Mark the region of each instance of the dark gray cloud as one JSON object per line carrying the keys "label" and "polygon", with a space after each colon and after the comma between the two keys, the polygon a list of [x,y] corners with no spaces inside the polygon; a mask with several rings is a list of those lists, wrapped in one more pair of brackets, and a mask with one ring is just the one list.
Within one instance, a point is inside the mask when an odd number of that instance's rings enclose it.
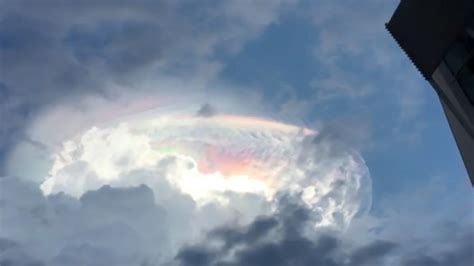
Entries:
{"label": "dark gray cloud", "polygon": [[44,266],[43,262],[35,260],[28,255],[23,249],[20,244],[10,240],[0,238],[0,265],[5,266]]}
{"label": "dark gray cloud", "polygon": [[279,211],[273,216],[260,217],[245,227],[229,227],[219,228],[211,231],[203,241],[181,249],[175,259],[175,264],[185,266],[210,265],[246,266],[283,265],[305,266],[310,265],[341,266],[360,266],[400,265],[407,266],[442,265],[471,265],[474,261],[474,233],[464,231],[465,237],[449,243],[451,248],[442,252],[432,252],[432,243],[417,243],[388,241],[382,238],[374,239],[364,244],[351,242],[346,235],[320,229],[314,237],[307,233],[310,211],[301,205],[285,196],[280,202]]}
{"label": "dark gray cloud", "polygon": [[[179,252],[176,258],[179,265],[193,266],[198,265],[247,265],[251,266],[270,265],[335,265],[372,265],[365,262],[375,263],[396,248],[395,244],[380,240],[370,245],[357,249],[348,255],[344,250],[346,246],[335,232],[321,230],[314,238],[309,236],[307,231],[312,225],[310,224],[312,212],[290,196],[283,196],[279,202],[279,209],[274,216],[266,217],[260,217],[247,226],[241,228],[231,227],[219,228],[209,233],[206,240],[201,243],[184,248]],[[222,243],[217,248],[204,243],[217,243]]]}
{"label": "dark gray cloud", "polygon": [[409,256],[403,260],[403,266],[440,266],[444,265],[457,266],[463,266],[472,265],[474,262],[474,232],[468,232],[465,238],[460,240],[459,246],[453,247],[450,251],[427,255],[420,252],[417,254],[413,254]]}
{"label": "dark gray cloud", "polygon": [[207,103],[204,103],[196,113],[196,116],[205,117],[211,117],[217,114],[217,111],[215,107]]}

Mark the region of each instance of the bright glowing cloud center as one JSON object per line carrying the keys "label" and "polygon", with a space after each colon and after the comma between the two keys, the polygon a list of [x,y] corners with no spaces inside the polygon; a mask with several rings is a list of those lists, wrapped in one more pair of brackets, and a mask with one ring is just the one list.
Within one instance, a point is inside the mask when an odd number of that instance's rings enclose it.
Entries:
{"label": "bright glowing cloud center", "polygon": [[[278,192],[299,193],[303,201],[315,211],[321,214],[320,225],[347,225],[358,211],[370,202],[370,180],[367,169],[359,156],[354,153],[346,153],[330,160],[318,155],[318,148],[324,153],[325,146],[317,147],[307,140],[317,136],[316,132],[308,129],[259,118],[221,115],[207,118],[190,116],[165,116],[149,119],[132,119],[119,124],[101,128],[94,127],[74,139],[65,142],[61,151],[54,155],[54,164],[41,187],[45,194],[63,192],[78,197],[90,190],[97,189],[103,185],[124,186],[148,185],[158,193],[160,184],[166,182],[176,189],[189,196],[200,206],[210,203],[230,204],[229,197],[233,194],[253,194],[263,197],[270,205]],[[145,171],[146,175],[136,174]]]}

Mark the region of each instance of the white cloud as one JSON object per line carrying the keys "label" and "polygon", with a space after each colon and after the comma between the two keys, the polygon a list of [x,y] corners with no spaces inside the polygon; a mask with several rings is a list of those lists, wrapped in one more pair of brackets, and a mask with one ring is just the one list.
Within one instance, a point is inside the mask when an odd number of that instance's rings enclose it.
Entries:
{"label": "white cloud", "polygon": [[[273,124],[265,126],[265,120],[249,119],[255,124],[243,124],[246,118],[217,116],[210,118],[189,118],[181,121],[179,117],[126,122],[102,128],[92,128],[76,138],[63,143],[63,147],[54,156],[54,163],[41,187],[45,194],[64,192],[77,197],[90,190],[94,190],[106,184],[123,187],[145,184],[157,192],[156,182],[161,179],[169,183],[181,192],[190,196],[201,206],[210,202],[228,205],[230,201],[228,193],[244,193],[255,194],[266,198],[269,205],[277,193],[283,191],[302,193],[305,200],[312,208],[322,216],[321,225],[346,227],[354,215],[362,208],[366,211],[370,203],[370,178],[364,162],[356,152],[350,150],[332,153],[333,144],[324,139],[313,142],[313,136],[299,136],[299,128],[275,124],[279,128],[272,128]],[[131,173],[142,170],[156,173],[149,178],[134,178]],[[333,218],[335,212],[339,213],[340,219]],[[239,123],[237,128],[233,128],[232,123]],[[259,208],[250,216],[258,215]],[[238,210],[240,206],[230,206]]]}

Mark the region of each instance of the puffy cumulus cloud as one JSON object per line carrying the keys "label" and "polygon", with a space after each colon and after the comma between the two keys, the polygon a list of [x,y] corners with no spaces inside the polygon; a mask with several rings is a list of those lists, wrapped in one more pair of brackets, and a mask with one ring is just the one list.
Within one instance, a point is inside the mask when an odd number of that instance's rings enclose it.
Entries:
{"label": "puffy cumulus cloud", "polygon": [[212,1],[201,1],[197,3],[186,1],[153,1],[141,0],[132,2],[103,0],[91,2],[61,1],[51,0],[41,2],[26,0],[22,1],[2,1],[0,15],[0,52],[1,56],[0,87],[0,116],[3,122],[0,128],[0,155],[3,162],[7,150],[19,140],[24,139],[24,129],[46,106],[88,94],[111,98],[124,91],[137,91],[139,82],[155,82],[162,79],[187,80],[191,84],[202,84],[216,76],[223,64],[222,59],[237,52],[246,41],[255,37],[270,24],[277,20],[281,9],[293,1],[228,1],[216,4]]}
{"label": "puffy cumulus cloud", "polygon": [[[189,196],[200,206],[210,203],[218,204],[237,211],[245,222],[259,214],[266,213],[272,208],[275,197],[281,190],[299,194],[303,201],[321,216],[314,225],[345,228],[356,214],[366,213],[371,203],[371,185],[368,170],[358,153],[344,148],[338,148],[326,138],[306,129],[255,118],[227,116],[177,118],[172,116],[167,118],[125,122],[102,128],[92,128],[76,138],[66,141],[53,158],[54,163],[40,186],[46,195],[62,192],[78,198],[88,191],[97,189],[104,185],[123,187],[145,184],[154,190],[159,199],[163,193],[162,183],[169,183],[173,188]],[[240,195],[253,195],[261,200],[252,206],[235,199]],[[141,172],[154,173],[150,175],[136,174]]]}
{"label": "puffy cumulus cloud", "polygon": [[[211,203],[197,210],[195,202],[190,197],[179,192],[164,181],[160,186],[161,190],[154,193],[149,187],[143,185],[134,187],[116,188],[106,186],[85,193],[79,198],[74,198],[62,193],[44,197],[41,191],[35,184],[22,181],[16,178],[5,177],[0,179],[0,214],[0,265],[158,265],[171,259],[182,245],[191,241],[199,235],[201,230],[207,230],[223,223],[222,217],[240,216],[227,208]],[[256,203],[259,198],[242,195],[233,199],[240,202],[244,205],[245,201]]]}
{"label": "puffy cumulus cloud", "polygon": [[[14,239],[18,243],[18,249],[28,256],[40,261],[47,262],[51,261],[53,265],[79,265],[85,263],[89,260],[96,260],[93,265],[100,265],[101,262],[122,260],[129,264],[135,254],[140,257],[145,247],[141,238],[145,236],[139,229],[147,223],[148,235],[163,235],[158,226],[151,231],[151,221],[158,222],[163,219],[162,209],[154,205],[152,192],[145,187],[133,188],[120,191],[105,187],[98,191],[85,195],[80,201],[63,195],[58,195],[45,199],[37,188],[13,178],[2,178],[1,196],[3,204],[1,208],[1,234],[4,239]],[[15,260],[11,254],[17,247],[11,246],[4,249],[0,255],[2,263],[7,263],[11,260],[12,265],[23,265],[20,260]],[[156,244],[158,249],[166,245],[164,240]],[[95,253],[101,256],[96,256],[90,257]]]}

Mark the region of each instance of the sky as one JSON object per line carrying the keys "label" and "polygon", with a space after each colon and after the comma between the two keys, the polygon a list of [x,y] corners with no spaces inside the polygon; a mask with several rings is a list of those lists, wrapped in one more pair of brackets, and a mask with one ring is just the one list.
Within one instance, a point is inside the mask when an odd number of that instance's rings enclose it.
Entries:
{"label": "sky", "polygon": [[340,0],[116,1],[47,1],[0,0],[0,265],[184,265],[329,265],[334,266],[369,265],[474,265],[474,193],[437,95],[384,28],[399,3],[395,0]]}

